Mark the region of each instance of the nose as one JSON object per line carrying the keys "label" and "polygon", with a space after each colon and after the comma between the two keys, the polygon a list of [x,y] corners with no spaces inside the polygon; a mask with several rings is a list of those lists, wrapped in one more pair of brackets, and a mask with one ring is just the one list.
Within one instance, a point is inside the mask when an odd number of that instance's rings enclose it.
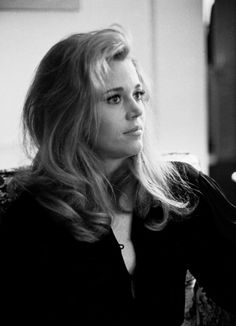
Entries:
{"label": "nose", "polygon": [[136,101],[133,99],[131,99],[128,105],[126,116],[127,120],[132,120],[139,117],[139,116],[143,115],[144,107],[144,105],[142,101]]}

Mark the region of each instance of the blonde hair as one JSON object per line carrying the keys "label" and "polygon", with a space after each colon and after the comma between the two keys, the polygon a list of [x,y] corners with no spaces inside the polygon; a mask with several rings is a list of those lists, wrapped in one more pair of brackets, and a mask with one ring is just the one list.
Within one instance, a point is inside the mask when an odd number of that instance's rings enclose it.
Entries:
{"label": "blonde hair", "polygon": [[[179,188],[191,190],[181,177],[174,165],[157,158],[149,146],[153,140],[146,138],[143,151],[136,156],[129,159],[128,168],[118,171],[115,177],[108,180],[102,169],[102,165],[93,148],[98,133],[99,123],[95,108],[98,97],[98,89],[101,85],[108,70],[110,62],[114,60],[123,60],[130,56],[130,44],[123,30],[113,28],[109,28],[91,32],[72,35],[60,41],[52,47],[40,62],[33,81],[27,94],[23,110],[24,143],[30,154],[30,148],[36,148],[36,152],[31,169],[22,174],[18,180],[25,187],[35,194],[38,201],[60,218],[70,221],[75,235],[80,240],[91,242],[95,241],[109,229],[114,212],[118,208],[122,209],[119,205],[119,196],[125,186],[124,182],[136,182],[136,211],[149,228],[157,230],[162,228],[170,218],[171,213],[187,215],[192,209],[187,197],[176,197],[171,188],[174,183],[179,184]],[[164,212],[162,220],[150,221],[145,220],[151,205],[160,205]],[[136,62],[132,59],[144,87],[147,86]]]}

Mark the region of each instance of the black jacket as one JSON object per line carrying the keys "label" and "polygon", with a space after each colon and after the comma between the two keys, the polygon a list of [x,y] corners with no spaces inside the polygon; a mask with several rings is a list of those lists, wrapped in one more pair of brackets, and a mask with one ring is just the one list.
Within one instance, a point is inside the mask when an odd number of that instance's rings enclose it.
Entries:
{"label": "black jacket", "polygon": [[[9,325],[87,325],[122,326],[139,324],[163,326],[167,325],[180,326],[184,319],[185,279],[187,268],[194,275],[206,292],[216,303],[232,313],[236,313],[236,207],[229,203],[213,180],[207,176],[185,164],[180,163],[180,167],[187,172],[187,177],[197,190],[199,198],[199,205],[191,216],[180,221],[172,221],[161,231],[155,232],[145,228],[142,221],[134,215],[132,227],[132,239],[136,253],[136,268],[132,279],[123,262],[120,248],[112,230],[98,242],[92,243],[79,242],[73,237],[69,227],[63,221],[59,222],[52,214],[45,209],[28,193],[24,193],[14,201],[2,219],[0,231],[1,268],[0,277],[0,296],[1,300],[0,325]],[[162,214],[161,209],[152,207],[149,214]],[[135,298],[132,294],[132,283],[134,288]]]}

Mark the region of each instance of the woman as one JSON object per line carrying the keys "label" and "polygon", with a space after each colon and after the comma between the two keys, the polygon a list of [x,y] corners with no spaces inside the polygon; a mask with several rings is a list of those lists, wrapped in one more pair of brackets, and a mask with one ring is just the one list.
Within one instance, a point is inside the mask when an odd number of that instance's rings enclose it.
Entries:
{"label": "woman", "polygon": [[36,324],[95,325],[132,325],[138,322],[160,325],[181,325],[184,315],[185,276],[188,268],[214,300],[228,310],[235,312],[236,271],[235,256],[236,242],[236,208],[229,203],[212,179],[183,163],[167,163],[158,158],[151,145],[151,130],[145,120],[150,116],[149,93],[143,75],[135,60],[131,57],[129,43],[123,31],[110,28],[87,33],[71,35],[54,45],[41,61],[26,98],[23,113],[25,143],[36,150],[31,167],[19,172],[15,179],[19,194],[1,220],[1,296],[3,300],[1,318],[7,318],[8,322]]}

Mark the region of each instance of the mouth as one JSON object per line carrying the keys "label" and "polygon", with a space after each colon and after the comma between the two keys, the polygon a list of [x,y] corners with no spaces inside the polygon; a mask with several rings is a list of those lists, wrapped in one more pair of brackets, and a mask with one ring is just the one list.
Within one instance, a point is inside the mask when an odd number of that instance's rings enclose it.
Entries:
{"label": "mouth", "polygon": [[143,130],[141,126],[137,126],[123,133],[126,134],[137,135],[141,135]]}

